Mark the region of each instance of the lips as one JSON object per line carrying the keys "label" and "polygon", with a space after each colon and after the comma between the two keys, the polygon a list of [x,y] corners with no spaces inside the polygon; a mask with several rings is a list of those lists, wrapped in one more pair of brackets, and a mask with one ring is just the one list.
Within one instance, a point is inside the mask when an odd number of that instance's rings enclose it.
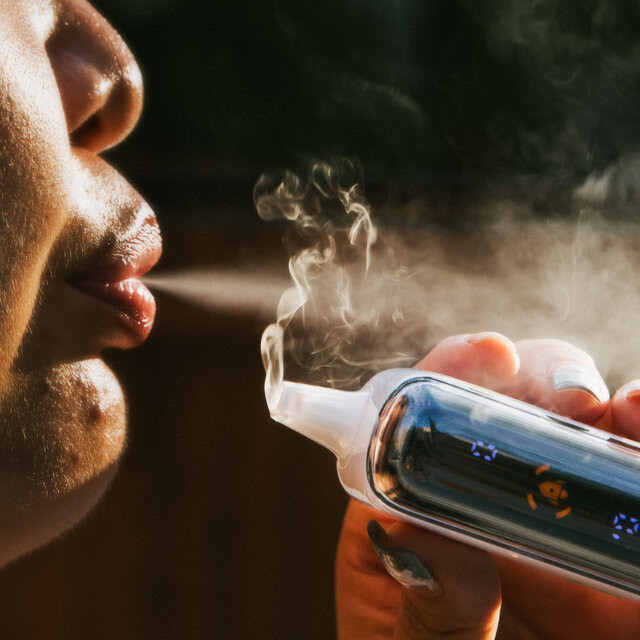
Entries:
{"label": "lips", "polygon": [[90,267],[67,282],[83,294],[92,298],[101,306],[105,316],[111,316],[124,332],[110,346],[117,346],[127,348],[136,346],[145,340],[150,332],[155,318],[156,304],[152,294],[139,278],[150,270],[157,262],[161,254],[161,244],[160,233],[154,216],[149,210],[138,225],[123,239],[109,243],[109,247],[99,252]]}
{"label": "lips", "polygon": [[135,343],[126,346],[136,346],[147,338],[151,330],[155,316],[156,306],[154,298],[146,286],[139,280],[135,278],[128,278],[124,280],[113,282],[77,282],[73,283],[78,290],[101,301],[113,310],[122,322],[126,329],[130,331]]}

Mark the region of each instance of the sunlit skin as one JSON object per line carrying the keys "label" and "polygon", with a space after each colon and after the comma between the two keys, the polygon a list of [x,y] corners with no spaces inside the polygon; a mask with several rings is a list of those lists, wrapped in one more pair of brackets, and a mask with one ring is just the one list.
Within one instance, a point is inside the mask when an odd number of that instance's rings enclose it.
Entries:
{"label": "sunlit skin", "polygon": [[[97,155],[123,139],[139,119],[142,97],[140,73],[130,53],[114,30],[83,0],[0,0],[0,564],[5,564],[61,533],[85,514],[104,491],[116,469],[126,438],[125,408],[119,383],[99,357],[104,347],[130,347],[139,341],[114,316],[67,284],[70,278],[81,276],[101,247],[119,246],[137,224],[144,226],[143,238],[155,256],[159,240],[153,215],[132,188]],[[352,502],[347,513],[337,559],[337,604],[340,639],[494,638],[589,639],[640,637],[639,606],[489,555],[395,521]],[[548,383],[548,371],[556,364],[572,362],[598,375],[589,357],[573,347],[546,340],[515,344],[491,333],[476,338],[454,337],[440,344],[418,366],[478,383],[630,437],[640,436],[640,416],[632,390],[640,389],[640,381],[625,386],[608,402],[599,405],[581,391],[553,392]],[[385,526],[392,543],[415,550],[443,588],[441,597],[428,597],[419,590],[404,591],[385,573],[366,535],[366,522],[374,516]]]}
{"label": "sunlit skin", "polygon": [[[507,640],[601,640],[605,638],[640,638],[640,605],[629,600],[613,597],[566,580],[483,552],[398,522],[352,500],[347,511],[337,556],[337,601],[339,640],[433,639],[484,640],[495,638]],[[637,405],[640,381],[633,381],[621,388],[610,401],[599,404],[589,395],[579,390],[553,391],[548,373],[558,366],[569,364],[589,374],[595,383],[602,383],[594,364],[584,352],[568,344],[549,340],[533,340],[514,344],[502,335],[489,333],[472,336],[457,336],[444,340],[418,364],[419,368],[441,373],[488,387],[627,437],[640,439],[640,409]],[[443,588],[443,596],[434,598],[419,589],[404,589],[387,575],[368,540],[365,524],[374,517],[387,529],[391,543],[416,552]]]}
{"label": "sunlit skin", "polygon": [[96,154],[124,139],[138,119],[142,104],[142,84],[139,69],[121,38],[85,0],[0,0],[0,566],[58,535],[85,514],[104,491],[116,469],[126,440],[125,411],[121,386],[100,358],[104,347],[132,347],[143,338],[120,319],[112,308],[69,285],[71,278],[96,277],[98,266],[108,260],[127,262],[128,256],[111,256],[108,248],[129,247],[125,240],[137,228],[147,256],[159,254],[159,235],[153,214],[127,182]]}

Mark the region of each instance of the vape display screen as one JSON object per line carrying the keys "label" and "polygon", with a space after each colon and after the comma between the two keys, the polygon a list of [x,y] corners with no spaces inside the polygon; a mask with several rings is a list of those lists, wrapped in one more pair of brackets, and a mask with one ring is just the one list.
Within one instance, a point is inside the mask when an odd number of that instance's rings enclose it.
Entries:
{"label": "vape display screen", "polygon": [[575,568],[584,574],[640,586],[640,450],[626,441],[543,412],[525,404],[482,391],[430,379],[408,382],[384,407],[368,465],[373,485],[380,497],[414,516],[437,521],[559,565]]}

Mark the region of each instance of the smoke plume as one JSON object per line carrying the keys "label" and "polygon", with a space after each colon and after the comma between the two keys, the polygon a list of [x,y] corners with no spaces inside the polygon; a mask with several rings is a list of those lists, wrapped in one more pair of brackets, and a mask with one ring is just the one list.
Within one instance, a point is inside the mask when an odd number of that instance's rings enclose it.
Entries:
{"label": "smoke plume", "polygon": [[304,178],[289,172],[261,177],[253,191],[258,214],[265,220],[283,219],[289,225],[295,249],[289,263],[292,285],[282,296],[276,322],[265,329],[261,348],[267,372],[267,396],[274,393],[282,378],[348,389],[356,388],[377,371],[394,366],[411,366],[441,339],[451,334],[489,330],[501,331],[514,340],[547,336],[571,341],[590,353],[612,387],[640,373],[640,333],[636,329],[640,313],[640,287],[636,275],[640,240],[629,222],[608,222],[580,191],[575,196],[576,217],[568,221],[535,219],[509,210],[509,205],[495,201],[496,213],[481,231],[454,234],[426,227],[398,232],[376,228],[362,188],[362,178],[354,164],[344,161],[337,164],[315,163]]}

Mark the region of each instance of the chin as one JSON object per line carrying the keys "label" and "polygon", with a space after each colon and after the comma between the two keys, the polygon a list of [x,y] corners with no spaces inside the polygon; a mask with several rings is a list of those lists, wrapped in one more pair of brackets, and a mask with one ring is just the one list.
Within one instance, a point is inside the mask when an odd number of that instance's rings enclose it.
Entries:
{"label": "chin", "polygon": [[91,359],[23,373],[17,376],[8,395],[0,405],[0,533],[0,565],[4,565],[67,531],[85,516],[99,500],[114,477],[126,443],[126,413],[122,391],[116,377],[100,359]]}
{"label": "chin", "polygon": [[40,496],[31,500],[27,508],[15,509],[3,513],[0,519],[0,568],[53,540],[69,530],[90,512],[102,496],[111,482],[117,470],[117,463],[64,494],[53,496]]}

